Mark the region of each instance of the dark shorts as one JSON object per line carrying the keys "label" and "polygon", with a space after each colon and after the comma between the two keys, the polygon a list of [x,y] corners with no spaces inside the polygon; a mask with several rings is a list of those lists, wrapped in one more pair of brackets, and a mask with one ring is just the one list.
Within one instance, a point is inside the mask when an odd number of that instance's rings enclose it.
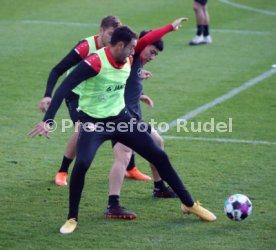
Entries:
{"label": "dark shorts", "polygon": [[73,92],[71,92],[65,99],[66,105],[68,109],[71,120],[75,123],[79,120],[79,114],[78,109],[77,111],[78,105],[79,95],[78,95]]}
{"label": "dark shorts", "polygon": [[202,5],[206,5],[208,0],[193,0],[196,2],[200,3]]}
{"label": "dark shorts", "polygon": [[[152,128],[153,127],[149,126],[151,125],[142,120],[139,121],[141,130],[145,131],[150,134],[151,134]],[[118,141],[116,140],[111,140],[112,149],[114,147]]]}

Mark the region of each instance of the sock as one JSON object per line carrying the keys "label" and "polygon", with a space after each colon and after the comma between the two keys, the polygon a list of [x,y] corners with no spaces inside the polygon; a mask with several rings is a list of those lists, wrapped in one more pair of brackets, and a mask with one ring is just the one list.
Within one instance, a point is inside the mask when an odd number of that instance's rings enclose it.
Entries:
{"label": "sock", "polygon": [[73,160],[74,159],[70,159],[65,156],[64,155],[61,166],[59,170],[59,172],[68,172],[68,169],[70,165]]}
{"label": "sock", "polygon": [[197,25],[197,31],[196,35],[198,36],[202,35],[204,27],[203,29],[203,25]]}
{"label": "sock", "polygon": [[165,185],[164,181],[162,180],[161,180],[157,182],[154,182],[154,188],[157,189],[161,191],[165,191],[167,188]]}
{"label": "sock", "polygon": [[209,26],[207,25],[203,25],[203,34],[204,36],[208,36],[209,34]]}
{"label": "sock", "polygon": [[158,172],[164,182],[165,181],[169,185],[178,196],[182,203],[191,208],[194,204],[193,198],[173,167],[172,166],[170,162],[168,157],[164,151],[161,151],[159,157],[154,158],[150,159],[146,159],[153,163],[156,167]]}
{"label": "sock", "polygon": [[108,201],[108,206],[111,207],[115,207],[119,206],[119,196],[117,195],[110,195]]}
{"label": "sock", "polygon": [[132,154],[129,164],[128,163],[127,171],[129,171],[135,167],[135,159],[134,154]]}

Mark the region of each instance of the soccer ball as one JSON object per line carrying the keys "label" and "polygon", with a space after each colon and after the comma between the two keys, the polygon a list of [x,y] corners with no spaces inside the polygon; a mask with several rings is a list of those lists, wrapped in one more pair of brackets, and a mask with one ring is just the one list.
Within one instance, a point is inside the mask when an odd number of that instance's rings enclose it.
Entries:
{"label": "soccer ball", "polygon": [[225,201],[224,206],[224,212],[227,216],[229,218],[232,220],[236,221],[240,221],[243,220],[249,216],[252,212],[252,204],[248,197],[242,194],[236,194],[232,195]]}

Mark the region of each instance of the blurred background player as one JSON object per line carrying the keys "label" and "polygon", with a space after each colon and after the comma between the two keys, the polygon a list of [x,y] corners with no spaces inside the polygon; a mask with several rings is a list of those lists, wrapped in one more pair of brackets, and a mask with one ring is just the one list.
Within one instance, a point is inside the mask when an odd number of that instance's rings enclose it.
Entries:
{"label": "blurred background player", "polygon": [[208,0],[194,0],[194,4],[193,7],[195,14],[197,26],[197,30],[196,35],[190,42],[189,45],[193,45],[206,44],[212,43],[212,39],[209,33],[209,17],[207,4]]}

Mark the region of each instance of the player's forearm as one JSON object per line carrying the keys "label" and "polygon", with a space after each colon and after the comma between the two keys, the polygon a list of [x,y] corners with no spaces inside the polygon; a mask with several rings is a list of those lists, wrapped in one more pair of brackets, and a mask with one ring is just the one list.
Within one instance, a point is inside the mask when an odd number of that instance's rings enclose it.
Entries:
{"label": "player's forearm", "polygon": [[60,61],[51,71],[48,78],[46,89],[44,96],[45,97],[51,97],[55,86],[60,76],[62,75],[68,70],[79,63],[82,59],[77,53],[75,50],[72,50],[69,54]]}
{"label": "player's forearm", "polygon": [[52,95],[53,90],[56,84],[56,83],[61,75],[59,74],[53,69],[50,73],[48,79],[46,88],[45,92],[44,97],[51,97]]}

